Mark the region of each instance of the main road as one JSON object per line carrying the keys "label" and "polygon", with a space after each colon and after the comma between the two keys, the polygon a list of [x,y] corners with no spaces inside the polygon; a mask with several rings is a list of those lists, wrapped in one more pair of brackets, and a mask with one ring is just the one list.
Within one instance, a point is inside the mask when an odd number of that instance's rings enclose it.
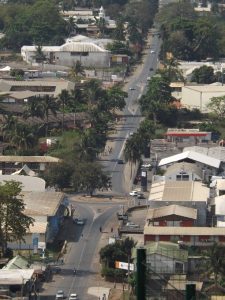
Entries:
{"label": "main road", "polygon": [[128,96],[126,100],[126,105],[123,112],[124,116],[124,121],[118,130],[116,138],[114,138],[114,147],[113,152],[108,155],[106,160],[102,162],[106,169],[112,177],[111,181],[112,183],[112,192],[115,194],[121,194],[123,195],[129,192],[129,186],[125,183],[124,164],[118,164],[118,160],[123,159],[123,153],[125,145],[127,139],[132,133],[136,131],[141,120],[140,109],[139,111],[138,101],[145,91],[148,79],[150,77],[154,74],[157,67],[158,59],[160,48],[161,41],[156,33],[150,37],[150,43],[148,43],[146,54],[143,59],[143,63],[138,68],[135,73],[128,82],[127,87]]}
{"label": "main road", "polygon": [[[99,212],[96,208],[89,204],[87,199],[87,203],[72,202],[76,205],[76,211],[78,211],[80,216],[86,220],[85,226],[79,226],[72,223],[72,220],[68,220],[69,224],[63,235],[68,241],[67,251],[62,268],[61,274],[54,276],[54,281],[44,285],[45,290],[40,295],[42,298],[53,299],[57,291],[62,289],[68,297],[72,293],[77,293],[80,299],[88,300],[95,298],[87,294],[87,290],[93,283],[93,276],[94,269],[92,264],[96,248],[101,236],[100,227],[104,228],[104,226],[113,214],[120,209],[120,203],[111,202],[105,203],[100,203],[101,207],[105,207],[103,212]],[[118,164],[118,159],[123,159],[123,152],[126,140],[130,135],[130,133],[135,132],[140,122],[141,118],[138,106],[138,100],[145,91],[147,82],[147,78],[152,76],[157,66],[157,61],[160,48],[160,40],[156,34],[151,37],[151,42],[150,47],[148,44],[147,52],[143,59],[143,63],[130,79],[127,85],[128,96],[126,100],[126,105],[124,109],[124,121],[120,127],[115,138],[113,152],[109,154],[106,160],[101,162],[112,177],[112,193],[123,195],[128,192],[128,188],[125,183],[124,170],[125,164]],[[74,276],[73,272],[74,267],[78,271]],[[98,284],[94,282],[95,286]]]}

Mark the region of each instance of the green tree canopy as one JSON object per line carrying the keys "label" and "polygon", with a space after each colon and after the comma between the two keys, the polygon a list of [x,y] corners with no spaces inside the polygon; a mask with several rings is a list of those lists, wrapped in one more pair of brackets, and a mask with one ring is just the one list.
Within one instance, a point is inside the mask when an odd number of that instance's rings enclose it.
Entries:
{"label": "green tree canopy", "polygon": [[8,181],[0,185],[0,245],[4,254],[7,248],[7,243],[13,241],[22,241],[29,227],[33,223],[33,219],[25,215],[24,212],[25,206],[22,197],[21,193],[22,189],[21,183],[14,181]]}
{"label": "green tree canopy", "polygon": [[196,82],[200,84],[210,84],[214,82],[215,82],[216,79],[214,75],[214,71],[213,67],[204,65],[199,68],[195,69],[192,73],[191,81],[194,82]]}
{"label": "green tree canopy", "polygon": [[212,113],[216,120],[223,121],[225,117],[225,96],[220,96],[222,97],[212,97],[210,100],[210,101],[207,106],[208,108]]}

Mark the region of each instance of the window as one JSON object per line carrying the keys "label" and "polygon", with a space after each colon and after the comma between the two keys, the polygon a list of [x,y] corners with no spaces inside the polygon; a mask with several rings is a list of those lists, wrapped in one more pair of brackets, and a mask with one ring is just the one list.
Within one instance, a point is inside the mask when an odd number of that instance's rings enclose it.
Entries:
{"label": "window", "polygon": [[88,56],[89,54],[89,52],[71,52],[70,55],[73,56]]}
{"label": "window", "polygon": [[180,274],[182,274],[184,272],[183,267],[184,267],[183,264],[184,263],[176,262],[175,263],[175,273]]}

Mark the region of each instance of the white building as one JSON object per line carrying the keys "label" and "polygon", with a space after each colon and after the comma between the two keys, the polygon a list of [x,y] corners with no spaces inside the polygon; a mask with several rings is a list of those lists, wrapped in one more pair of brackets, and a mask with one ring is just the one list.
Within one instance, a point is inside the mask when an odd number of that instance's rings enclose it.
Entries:
{"label": "white building", "polygon": [[[46,61],[52,64],[61,65],[70,67],[78,61],[85,67],[109,67],[110,65],[111,53],[103,47],[98,45],[98,42],[93,40],[79,41],[73,41],[71,40],[60,46],[43,46],[42,51],[46,58]],[[37,62],[36,60],[37,46],[22,46],[21,51],[22,59],[28,63],[33,64]]]}
{"label": "white building", "polygon": [[205,113],[209,112],[207,106],[210,102],[211,98],[225,96],[225,85],[217,85],[211,84],[213,85],[187,85],[183,87],[182,86],[181,101],[182,106],[183,106],[189,109],[198,109],[202,112]]}

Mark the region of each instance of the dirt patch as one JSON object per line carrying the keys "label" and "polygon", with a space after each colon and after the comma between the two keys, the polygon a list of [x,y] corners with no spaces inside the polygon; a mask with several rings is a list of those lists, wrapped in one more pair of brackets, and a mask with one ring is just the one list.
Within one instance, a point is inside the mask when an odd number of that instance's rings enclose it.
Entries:
{"label": "dirt patch", "polygon": [[121,290],[115,289],[111,289],[110,292],[109,298],[107,299],[112,300],[118,300],[122,299],[122,297],[123,291]]}

